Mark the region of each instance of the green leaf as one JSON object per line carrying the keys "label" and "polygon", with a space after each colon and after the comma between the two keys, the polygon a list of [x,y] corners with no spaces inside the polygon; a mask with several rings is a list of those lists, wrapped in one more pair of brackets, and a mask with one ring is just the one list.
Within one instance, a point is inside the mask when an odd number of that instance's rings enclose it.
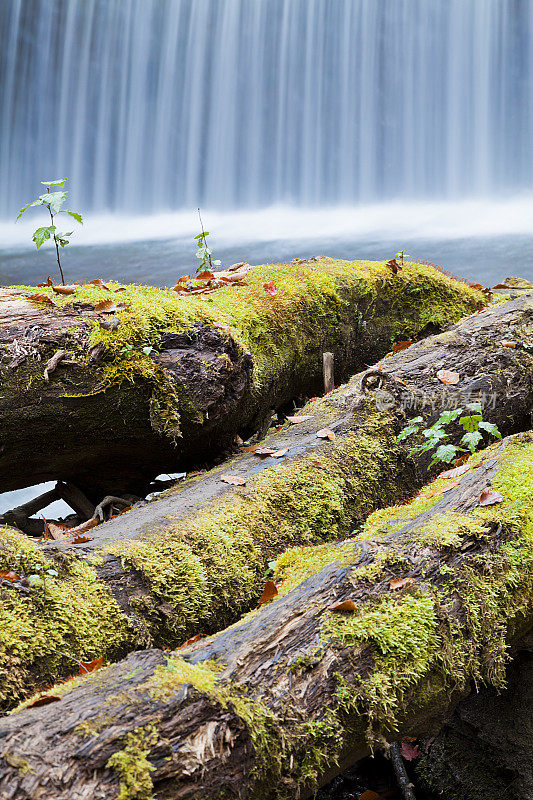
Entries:
{"label": "green leaf", "polygon": [[477,402],[471,402],[473,403],[468,403],[467,406],[468,409],[481,414],[482,412],[482,408],[481,403]]}
{"label": "green leaf", "polygon": [[459,417],[462,412],[463,408],[458,408],[451,411],[445,411],[440,414],[439,421],[442,424],[446,425],[455,420]]}
{"label": "green leaf", "polygon": [[151,346],[146,346],[142,348],[142,352],[146,355],[148,355],[152,352],[154,348]]}
{"label": "green leaf", "polygon": [[448,434],[441,428],[437,428],[433,427],[424,431],[423,434],[424,436],[433,440],[437,442],[441,439],[448,437]]}
{"label": "green leaf", "polygon": [[219,260],[215,260],[212,262],[214,266],[221,266],[222,262]]}
{"label": "green leaf", "polygon": [[52,225],[53,226],[42,227],[35,230],[32,238],[36,245],[36,249],[39,250],[39,249],[45,241],[51,238],[55,232],[56,228]]}
{"label": "green leaf", "polygon": [[483,421],[479,423],[479,427],[485,430],[489,433],[493,435],[498,439],[503,438],[499,430],[495,424],[488,422],[483,422]]}
{"label": "green leaf", "polygon": [[57,577],[58,576],[58,572],[56,570],[52,569],[45,570],[47,574],[53,577]]}
{"label": "green leaf", "polygon": [[461,440],[461,444],[464,444],[471,452],[475,451],[477,446],[482,439],[482,435],[478,431],[466,433]]}
{"label": "green leaf", "polygon": [[441,461],[449,463],[454,459],[458,450],[456,446],[449,444],[439,446],[435,453],[434,461]]}
{"label": "green leaf", "polygon": [[41,181],[41,184],[48,187],[59,186],[63,187],[66,182],[69,178],[62,178],[64,179],[60,179],[49,181]]}
{"label": "green leaf", "polygon": [[[460,418],[458,424],[467,432],[473,432],[478,428],[474,422],[474,417],[470,416],[465,416]],[[481,416],[478,417],[481,419]]]}
{"label": "green leaf", "polygon": [[403,441],[414,433],[416,433],[419,429],[418,425],[411,425],[402,430],[398,435],[397,438],[399,441]]}
{"label": "green leaf", "polygon": [[58,213],[66,199],[68,192],[54,192],[41,195],[38,199],[42,201],[42,204],[49,206],[53,214]]}
{"label": "green leaf", "polygon": [[35,206],[39,206],[44,205],[44,204],[41,199],[38,199],[26,205],[20,210],[18,215],[16,219],[18,220],[25,211],[29,208]]}
{"label": "green leaf", "polygon": [[76,212],[65,210],[62,211],[58,212],[59,213],[65,213],[69,215],[75,219],[78,223],[83,224],[82,215]]}

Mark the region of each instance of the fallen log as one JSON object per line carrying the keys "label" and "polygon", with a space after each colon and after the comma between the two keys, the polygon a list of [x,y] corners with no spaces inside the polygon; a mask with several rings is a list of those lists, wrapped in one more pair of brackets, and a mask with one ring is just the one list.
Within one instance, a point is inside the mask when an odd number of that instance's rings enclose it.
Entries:
{"label": "fallen log", "polygon": [[[457,483],[440,477],[409,504],[372,514],[359,536],[346,542],[287,551],[275,565],[279,594],[272,602],[223,632],[171,654],[156,650],[135,653],[109,668],[53,687],[40,702],[48,706],[21,710],[0,721],[0,799],[5,800],[77,800],[158,796],[180,800],[228,797],[276,799],[311,796],[315,788],[370,752],[402,737],[427,735],[437,729],[452,706],[469,692],[471,683],[502,686],[509,644],[533,627],[533,433],[512,436],[471,457]],[[501,501],[483,506],[488,491],[500,493]]]}
{"label": "fallen log", "polygon": [[[135,647],[174,646],[194,635],[213,632],[235,621],[260,595],[267,563],[287,547],[346,538],[376,508],[406,499],[428,478],[426,455],[411,457],[396,435],[409,418],[422,413],[429,427],[444,407],[453,408],[477,399],[485,405],[485,420],[498,425],[503,435],[529,428],[533,403],[532,298],[524,296],[473,315],[441,334],[431,337],[385,359],[380,370],[370,370],[303,409],[304,413],[263,442],[273,455],[244,452],[224,465],[182,483],[159,498],[89,530],[79,538],[41,544],[10,528],[0,528],[0,571],[14,573],[15,581],[1,589],[0,624],[0,701],[8,707],[25,694],[71,672],[71,660],[116,659]],[[442,367],[458,371],[459,383],[444,385],[435,377]],[[449,442],[457,441],[463,429],[454,431]],[[33,574],[33,588],[22,585]],[[514,339],[516,348],[500,344]]]}
{"label": "fallen log", "polygon": [[440,329],[485,304],[484,294],[425,265],[407,265],[396,276],[384,262],[349,262],[323,258],[249,268],[245,285],[232,284],[207,294],[189,295],[148,287],[95,284],[73,287],[70,295],[57,294],[49,285],[34,290],[0,289],[0,486],[3,492],[50,480],[70,481],[96,505],[104,495],[127,492],[145,497],[149,481],[161,472],[188,469],[231,447],[236,433],[245,437],[267,425],[273,411],[299,396],[319,394],[322,382],[322,352],[332,351],[340,381],[385,354],[397,339],[414,339]]}

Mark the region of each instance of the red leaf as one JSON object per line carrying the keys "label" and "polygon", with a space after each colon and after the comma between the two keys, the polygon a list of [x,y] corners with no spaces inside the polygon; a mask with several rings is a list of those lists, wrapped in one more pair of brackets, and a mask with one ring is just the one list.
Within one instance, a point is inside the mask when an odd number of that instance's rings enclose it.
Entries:
{"label": "red leaf", "polygon": [[246,478],[239,476],[225,474],[220,476],[220,480],[225,482],[231,485],[237,486],[246,484]]}
{"label": "red leaf", "polygon": [[32,708],[44,706],[57,701],[61,700],[61,696],[49,695],[41,695],[26,706],[26,708]]}
{"label": "red leaf", "polygon": [[486,489],[481,492],[479,504],[481,506],[487,506],[496,504],[500,503],[504,501],[504,497],[500,492]]}
{"label": "red leaf", "polygon": [[393,345],[392,350],[393,353],[399,352],[410,347],[413,343],[410,341],[404,340],[406,341],[400,341]]}
{"label": "red leaf", "polygon": [[71,544],[76,544],[85,543],[91,541],[91,539],[92,538],[81,535],[79,535],[70,541]]}
{"label": "red leaf", "polygon": [[193,644],[204,638],[203,634],[200,633],[188,639],[177,648],[175,649],[181,649],[185,647]]}
{"label": "red leaf", "polygon": [[88,662],[80,661],[79,672],[82,676],[88,672],[92,672],[102,667],[103,663],[103,656],[94,660]]}
{"label": "red leaf", "polygon": [[402,266],[399,264],[395,258],[388,260],[387,264],[392,270],[395,275],[400,271],[402,270]]}
{"label": "red leaf", "polygon": [[507,289],[507,291],[510,287],[508,285],[501,283],[498,284],[492,287],[492,289]]}
{"label": "red leaf", "polygon": [[0,574],[0,578],[12,582],[18,582],[20,579],[20,575],[12,571],[1,571]]}
{"label": "red leaf", "polygon": [[356,605],[354,601],[348,599],[335,604],[334,604],[327,609],[330,611],[336,613],[345,613],[352,612],[356,610]]}
{"label": "red leaf", "polygon": [[403,740],[400,747],[403,758],[408,761],[416,760],[420,753],[418,744],[412,745],[409,741]]}
{"label": "red leaf", "polygon": [[264,288],[267,292],[273,296],[276,296],[278,292],[278,288],[277,287],[272,281],[269,282],[264,284]]}
{"label": "red leaf", "polygon": [[214,273],[206,270],[197,275],[196,278],[198,280],[205,280],[203,281],[213,280],[215,277]]}
{"label": "red leaf", "polygon": [[274,598],[278,594],[278,590],[274,582],[269,579],[265,584],[264,589],[258,604],[258,607],[268,602]]}
{"label": "red leaf", "polygon": [[451,371],[442,369],[437,372],[437,377],[442,383],[452,385],[458,384],[460,380],[460,377],[458,373]]}

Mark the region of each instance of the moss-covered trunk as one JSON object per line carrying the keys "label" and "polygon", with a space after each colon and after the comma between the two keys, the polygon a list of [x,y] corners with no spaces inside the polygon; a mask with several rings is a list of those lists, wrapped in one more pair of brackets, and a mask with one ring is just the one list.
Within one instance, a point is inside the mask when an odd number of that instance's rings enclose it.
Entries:
{"label": "moss-covered trunk", "polygon": [[[208,460],[231,446],[236,433],[246,436],[263,425],[270,412],[302,394],[315,395],[321,386],[322,352],[334,352],[337,380],[343,379],[385,354],[398,339],[413,339],[440,329],[484,304],[484,295],[428,266],[407,264],[396,276],[384,262],[349,262],[326,259],[251,267],[244,285],[235,285],[204,295],[179,296],[176,292],[136,286],[121,287],[111,282],[107,290],[95,285],[79,286],[71,296],[56,295],[51,288],[0,290],[0,485],[2,492],[56,478],[78,484],[97,503],[106,494],[125,492],[145,495],[148,482],[160,472],[177,471]],[[44,374],[46,363],[60,350],[64,355],[46,381]],[[99,310],[99,304],[109,300],[117,306],[113,317]],[[35,292],[52,300],[56,306],[27,299]],[[272,281],[274,297],[263,286]]]}
{"label": "moss-covered trunk", "polygon": [[[1,797],[67,800],[121,798],[150,797],[209,800],[233,795],[256,799],[309,797],[315,787],[375,748],[402,736],[418,736],[437,729],[452,705],[469,690],[470,682],[503,685],[508,644],[533,626],[533,433],[512,436],[469,459],[467,471],[456,481],[439,478],[408,505],[375,513],[356,537],[342,543],[289,551],[275,565],[279,594],[271,603],[227,630],[175,653],[140,652],[101,672],[55,686],[49,693],[61,698],[47,707],[23,710],[0,722]],[[501,493],[501,502],[481,507],[485,490]]]}
{"label": "moss-covered trunk", "polygon": [[[361,374],[325,397],[307,404],[300,424],[289,424],[262,443],[277,453],[264,459],[247,452],[199,477],[186,481],[157,499],[93,529],[80,544],[54,542],[43,546],[8,528],[0,529],[0,570],[26,575],[45,574],[46,590],[41,582],[28,590],[4,580],[0,613],[0,699],[7,705],[29,691],[70,672],[72,662],[62,654],[77,658],[116,658],[139,646],[175,646],[196,633],[211,633],[232,622],[258,600],[268,563],[287,547],[343,539],[361,525],[372,510],[406,499],[428,478],[426,457],[412,459],[396,436],[406,419],[421,413],[431,425],[443,406],[452,407],[479,399],[485,406],[485,421],[496,423],[504,434],[529,428],[533,396],[533,355],[530,351],[532,322],[531,297],[523,297],[488,309],[385,360],[380,370]],[[459,372],[460,383],[446,387],[435,378],[441,367]],[[246,484],[232,487],[220,478],[226,474]],[[324,427],[335,433],[333,441],[315,435]],[[500,343],[513,339],[517,346],[509,349]],[[464,432],[455,430],[449,441],[454,441]],[[382,386],[371,390],[369,385],[377,379]],[[47,577],[50,568],[59,574]]]}

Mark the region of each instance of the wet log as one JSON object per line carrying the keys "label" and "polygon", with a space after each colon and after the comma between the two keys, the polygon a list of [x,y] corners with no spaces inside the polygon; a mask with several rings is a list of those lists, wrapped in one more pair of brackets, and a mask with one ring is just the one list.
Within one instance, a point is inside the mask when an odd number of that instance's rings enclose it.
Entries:
{"label": "wet log", "polygon": [[[338,379],[344,379],[385,354],[397,339],[414,339],[440,329],[484,304],[483,294],[425,265],[406,265],[396,276],[384,262],[344,262],[323,258],[286,264],[251,267],[243,285],[235,284],[200,295],[118,284],[77,286],[71,295],[57,295],[48,285],[34,290],[0,289],[0,490],[7,491],[50,480],[73,482],[96,505],[104,495],[127,492],[144,497],[149,482],[159,473],[188,470],[231,448],[236,434],[244,438],[267,425],[273,411],[299,396],[319,394],[322,386],[322,353],[327,350],[334,354]],[[35,294],[49,302],[32,301],[29,297]]]}
{"label": "wet log", "polygon": [[[385,359],[380,367],[355,376],[348,384],[309,404],[298,417],[261,443],[266,453],[244,452],[225,464],[183,482],[156,499],[85,532],[79,539],[40,544],[9,528],[0,528],[0,571],[10,571],[19,576],[43,575],[46,586],[37,578],[29,593],[20,580],[3,589],[0,610],[0,701],[9,706],[26,693],[71,672],[71,658],[90,660],[101,656],[114,659],[137,647],[174,646],[199,633],[211,633],[229,624],[255,604],[261,592],[267,564],[287,547],[347,538],[374,509],[407,499],[429,478],[427,456],[412,458],[396,436],[407,420],[420,413],[431,426],[443,407],[454,408],[476,399],[484,405],[484,420],[497,424],[503,435],[530,427],[533,403],[532,298],[524,296],[473,315],[441,334],[429,338]],[[448,386],[435,377],[441,368],[458,371],[459,382]],[[457,441],[463,429],[456,429],[449,441]],[[501,345],[513,339],[517,347]]]}
{"label": "wet log", "polygon": [[[113,666],[50,689],[47,706],[21,710],[0,721],[0,799],[5,800],[75,800],[153,796],[185,800],[231,797],[268,800],[312,796],[314,789],[370,752],[406,736],[424,736],[436,731],[451,708],[476,684],[503,685],[509,645],[533,627],[533,433],[514,435],[473,456],[458,481],[439,478],[409,504],[374,513],[358,536],[346,542],[287,551],[275,565],[279,594],[274,600],[227,630],[172,653],[155,650],[134,653]],[[485,505],[486,491],[500,492],[500,502]]]}

